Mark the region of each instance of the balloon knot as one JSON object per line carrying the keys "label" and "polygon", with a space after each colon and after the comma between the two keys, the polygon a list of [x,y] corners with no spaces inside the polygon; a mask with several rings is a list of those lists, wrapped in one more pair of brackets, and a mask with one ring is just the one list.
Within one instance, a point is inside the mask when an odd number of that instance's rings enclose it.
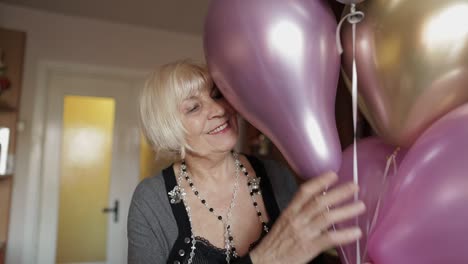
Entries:
{"label": "balloon knot", "polygon": [[344,16],[337,25],[336,36],[337,47],[339,54],[342,54],[343,52],[340,33],[341,33],[341,28],[344,21],[349,21],[347,22],[353,25],[354,25],[362,21],[365,17],[364,12],[360,11],[356,11],[356,9],[355,4],[352,4],[350,13]]}
{"label": "balloon knot", "polygon": [[349,13],[346,19],[351,24],[356,24],[362,21],[364,18],[365,17],[364,12],[360,11],[358,11],[351,9],[350,15]]}

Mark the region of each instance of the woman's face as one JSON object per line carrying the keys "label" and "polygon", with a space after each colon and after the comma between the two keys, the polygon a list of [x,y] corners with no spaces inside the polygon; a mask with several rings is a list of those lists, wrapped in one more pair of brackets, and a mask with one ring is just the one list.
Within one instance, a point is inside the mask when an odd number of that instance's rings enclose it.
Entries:
{"label": "woman's face", "polygon": [[210,89],[204,89],[197,94],[182,101],[180,108],[182,118],[182,122],[187,131],[186,140],[189,146],[199,155],[205,156],[215,153],[221,153],[231,151],[237,142],[238,134],[237,114],[230,104],[224,98],[216,86]]}

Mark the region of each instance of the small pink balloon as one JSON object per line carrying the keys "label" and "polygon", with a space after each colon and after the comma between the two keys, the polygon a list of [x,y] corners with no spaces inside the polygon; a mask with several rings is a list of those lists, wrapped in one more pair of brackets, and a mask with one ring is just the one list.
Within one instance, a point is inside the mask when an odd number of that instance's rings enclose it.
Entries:
{"label": "small pink balloon", "polygon": [[369,238],[369,253],[373,262],[380,264],[408,263],[415,264],[438,264],[442,263],[459,264],[468,263],[468,173],[468,139],[468,103],[451,112],[436,122],[419,138],[408,152],[396,176],[389,183],[389,188],[386,197],[385,211],[380,222]]}
{"label": "small pink balloon", "polygon": [[326,1],[322,0],[297,0],[293,1],[275,0],[214,0],[211,5],[205,24],[204,45],[207,63],[214,80],[226,98],[237,110],[244,117],[272,140],[280,150],[294,170],[302,177],[309,178],[328,171],[338,171],[341,161],[341,149],[335,122],[334,112],[336,91],[339,76],[340,60],[336,45],[335,33],[337,25],[336,20]]}
{"label": "small pink balloon", "polygon": [[[359,183],[359,199],[365,203],[366,207],[366,212],[358,217],[358,224],[362,231],[363,235],[360,241],[360,255],[362,261],[370,261],[367,255],[367,239],[372,230],[373,225],[378,222],[377,216],[381,215],[383,204],[383,199],[386,188],[390,179],[395,176],[395,169],[394,165],[398,166],[401,162],[405,154],[405,150],[396,150],[396,147],[387,144],[377,137],[362,139],[357,144],[358,155]],[[342,165],[339,174],[339,183],[344,183],[353,181],[353,144],[343,152]],[[337,249],[343,264],[356,264],[356,244],[353,243]],[[355,219],[353,219],[337,225],[338,229],[357,225]],[[389,169],[387,175],[385,175],[388,160],[393,153],[395,153],[395,163],[390,163]]]}

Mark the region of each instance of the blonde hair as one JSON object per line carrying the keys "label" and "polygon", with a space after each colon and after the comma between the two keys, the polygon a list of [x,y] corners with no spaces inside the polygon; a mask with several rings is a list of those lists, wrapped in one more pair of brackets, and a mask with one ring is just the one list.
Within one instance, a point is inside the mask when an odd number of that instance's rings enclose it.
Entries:
{"label": "blonde hair", "polygon": [[148,141],[156,152],[165,152],[165,154],[172,154],[174,158],[180,155],[182,159],[185,155],[185,148],[191,149],[186,143],[185,136],[186,130],[181,121],[179,106],[183,100],[205,89],[212,87],[213,83],[206,66],[184,60],[166,64],[160,67],[149,76],[141,93],[139,102],[140,108],[140,118],[142,130]]}

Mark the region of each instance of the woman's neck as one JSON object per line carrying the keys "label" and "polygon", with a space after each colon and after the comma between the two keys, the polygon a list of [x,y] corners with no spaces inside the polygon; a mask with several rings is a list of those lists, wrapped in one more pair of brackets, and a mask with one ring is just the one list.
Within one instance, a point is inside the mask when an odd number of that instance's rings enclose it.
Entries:
{"label": "woman's neck", "polygon": [[193,178],[198,179],[207,183],[219,183],[223,182],[232,178],[235,172],[235,164],[234,159],[231,153],[227,151],[227,153],[214,154],[209,156],[201,156],[188,153],[185,158],[185,162],[187,166],[189,172]]}

